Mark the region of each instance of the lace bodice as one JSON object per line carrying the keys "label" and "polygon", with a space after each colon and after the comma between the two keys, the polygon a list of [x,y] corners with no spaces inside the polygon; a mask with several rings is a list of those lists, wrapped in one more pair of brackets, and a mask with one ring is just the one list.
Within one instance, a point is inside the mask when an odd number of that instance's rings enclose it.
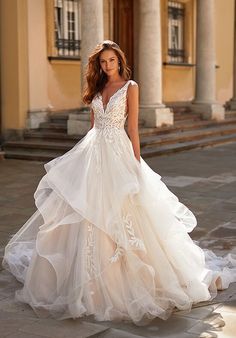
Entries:
{"label": "lace bodice", "polygon": [[93,99],[91,103],[91,107],[94,112],[94,127],[100,129],[123,129],[124,127],[125,121],[127,117],[127,108],[126,110],[127,102],[127,91],[129,83],[135,83],[134,81],[128,80],[125,85],[124,85],[113,94],[110,98],[105,108],[103,105],[101,93],[98,93]]}

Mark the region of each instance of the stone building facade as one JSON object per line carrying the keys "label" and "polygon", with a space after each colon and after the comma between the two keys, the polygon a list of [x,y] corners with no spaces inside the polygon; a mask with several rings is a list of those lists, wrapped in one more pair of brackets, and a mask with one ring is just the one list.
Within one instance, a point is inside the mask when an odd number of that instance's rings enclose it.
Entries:
{"label": "stone building facade", "polygon": [[83,82],[83,69],[87,62],[88,56],[96,44],[105,39],[115,40],[125,52],[132,71],[132,78],[139,83],[140,93],[140,116],[145,122],[146,126],[160,126],[164,124],[174,124],[173,113],[171,108],[175,106],[188,106],[191,111],[200,111],[206,119],[224,120],[225,108],[236,110],[236,85],[235,14],[235,0],[206,0],[40,0],[9,0],[0,2],[0,18],[1,98],[1,131],[4,138],[21,135],[23,128],[37,128],[40,122],[47,120],[48,114],[58,111],[70,110],[72,112],[82,106],[81,97]]}

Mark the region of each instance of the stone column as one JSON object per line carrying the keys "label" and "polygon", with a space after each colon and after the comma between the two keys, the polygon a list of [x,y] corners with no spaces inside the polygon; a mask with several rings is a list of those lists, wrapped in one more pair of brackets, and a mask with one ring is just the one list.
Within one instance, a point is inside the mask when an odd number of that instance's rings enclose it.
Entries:
{"label": "stone column", "polygon": [[[81,61],[81,91],[82,93],[85,82],[84,76],[86,64],[88,63],[88,58],[90,54],[96,46],[96,45],[104,40],[103,13],[103,0],[81,0]],[[70,135],[74,134],[81,135],[85,134],[90,128],[90,114],[87,109],[82,107],[80,113],[75,113],[69,114],[69,119],[67,123],[67,131]]]}
{"label": "stone column", "polygon": [[236,0],[235,0],[234,5],[234,44],[233,65],[233,96],[229,102],[228,102],[230,110],[236,110]]}
{"label": "stone column", "polygon": [[220,120],[224,119],[224,109],[222,105],[216,102],[216,72],[215,67],[216,63],[215,48],[215,24],[214,20],[215,12],[214,13],[215,0],[197,0],[197,20],[196,53],[196,83],[195,98],[193,101],[192,110],[195,111],[202,112],[204,119],[215,119]]}
{"label": "stone column", "polygon": [[139,11],[140,9],[139,44],[139,50],[138,61],[139,59],[138,75],[140,91],[140,118],[144,119],[146,126],[155,127],[160,126],[163,124],[173,124],[173,114],[162,102],[162,62],[161,39],[160,3],[160,0],[140,0],[140,4]]}
{"label": "stone column", "polygon": [[82,86],[84,85],[84,81],[83,76],[85,67],[88,61],[89,56],[98,43],[102,42],[104,38],[103,13],[103,0],[81,0],[81,21],[82,19],[81,26],[81,62],[82,78],[81,76],[82,82]]}

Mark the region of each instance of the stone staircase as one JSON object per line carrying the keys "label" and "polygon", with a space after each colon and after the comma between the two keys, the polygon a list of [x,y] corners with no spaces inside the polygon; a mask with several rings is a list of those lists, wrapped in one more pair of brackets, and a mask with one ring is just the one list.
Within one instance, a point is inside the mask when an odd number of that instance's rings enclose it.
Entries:
{"label": "stone staircase", "polygon": [[[226,120],[218,122],[213,120],[210,121],[202,119],[200,114],[190,112],[185,108],[179,108],[174,110],[174,116],[175,122],[173,126],[167,126],[159,128],[145,128],[142,120],[139,121],[141,155],[143,158],[157,156],[191,149],[204,147],[231,142],[236,142],[236,112],[232,112],[226,113]],[[38,129],[24,130],[23,139],[19,141],[8,141],[4,143],[3,148],[5,152],[5,157],[19,159],[44,161],[48,161],[63,154],[74,146],[84,135],[76,136],[67,135],[67,125],[68,113],[55,113],[51,115],[49,122],[41,123]]]}

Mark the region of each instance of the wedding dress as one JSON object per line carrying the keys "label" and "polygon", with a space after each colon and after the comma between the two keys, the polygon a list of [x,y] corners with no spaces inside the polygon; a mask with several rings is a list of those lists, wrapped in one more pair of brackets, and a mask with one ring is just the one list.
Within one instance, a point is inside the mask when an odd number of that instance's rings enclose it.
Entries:
{"label": "wedding dress", "polygon": [[222,258],[215,256],[211,251],[203,250],[187,235],[196,225],[196,217],[167,187],[161,180],[161,176],[153,171],[141,157],[140,162],[135,158],[131,142],[124,128],[124,124],[127,117],[127,90],[129,85],[135,85],[134,81],[130,80],[122,87],[116,91],[104,109],[101,93],[96,95],[91,104],[95,117],[93,128],[67,153],[44,164],[46,172],[39,183],[34,195],[37,210],[10,240],[5,249],[3,264],[18,280],[24,284],[22,289],[16,291],[16,300],[29,304],[39,316],[52,316],[58,319],[75,318],[92,314],[96,320],[130,320],[137,324],[156,317],[167,319],[174,308],[189,311],[194,303],[209,300],[216,296],[217,287],[223,289],[236,280],[236,261],[233,255]]}

